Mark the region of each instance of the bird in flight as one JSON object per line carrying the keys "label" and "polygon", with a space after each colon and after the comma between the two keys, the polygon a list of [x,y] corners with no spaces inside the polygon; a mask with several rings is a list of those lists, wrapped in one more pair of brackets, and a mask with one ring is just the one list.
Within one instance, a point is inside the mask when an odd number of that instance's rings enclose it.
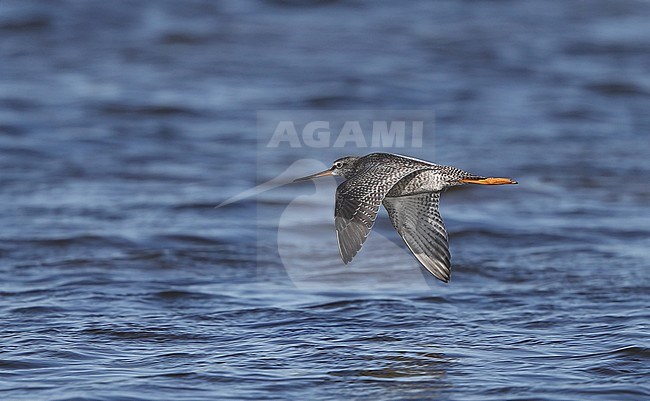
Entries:
{"label": "bird in flight", "polygon": [[349,263],[361,248],[373,225],[380,207],[383,203],[393,225],[417,260],[432,274],[441,281],[448,282],[450,278],[450,253],[448,247],[448,236],[438,209],[440,193],[449,187],[466,184],[496,185],[517,184],[513,179],[478,176],[451,166],[446,166],[391,153],[373,153],[363,156],[348,156],[337,159],[330,168],[324,171],[294,180],[298,182],[326,176],[340,176],[347,179],[336,188],[335,223],[339,251],[344,263]]}

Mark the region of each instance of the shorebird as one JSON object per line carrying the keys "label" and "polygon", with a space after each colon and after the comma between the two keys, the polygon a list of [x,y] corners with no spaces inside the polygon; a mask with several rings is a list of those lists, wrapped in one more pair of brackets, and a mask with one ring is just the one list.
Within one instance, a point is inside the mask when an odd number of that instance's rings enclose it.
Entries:
{"label": "shorebird", "polygon": [[337,187],[335,207],[335,225],[340,255],[345,264],[349,263],[361,248],[373,225],[380,207],[383,204],[393,225],[417,260],[438,279],[444,282],[449,282],[451,267],[447,233],[439,212],[438,207],[441,192],[452,186],[467,184],[498,185],[518,183],[512,179],[479,176],[450,166],[440,165],[400,155],[387,153],[373,153],[363,156],[348,156],[337,159],[330,168],[324,171],[294,180],[298,182],[326,176],[340,176],[347,179]]}

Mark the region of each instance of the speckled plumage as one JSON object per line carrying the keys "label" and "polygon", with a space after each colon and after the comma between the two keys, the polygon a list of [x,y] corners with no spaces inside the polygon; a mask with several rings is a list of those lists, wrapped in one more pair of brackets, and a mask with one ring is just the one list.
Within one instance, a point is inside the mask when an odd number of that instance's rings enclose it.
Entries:
{"label": "speckled plumage", "polygon": [[[335,209],[335,224],[340,254],[344,263],[350,262],[361,248],[375,221],[380,205],[384,205],[395,228],[418,261],[437,278],[445,282],[450,278],[450,255],[445,227],[438,211],[438,205],[441,192],[449,187],[470,182],[493,184],[493,179],[475,175],[454,167],[440,165],[400,155],[385,153],[374,153],[361,157],[349,156],[336,160],[331,169],[299,180],[309,179],[325,175],[340,175],[347,179],[337,187]],[[498,183],[516,183],[508,179],[496,179],[510,181]]]}
{"label": "speckled plumage", "polygon": [[421,264],[436,277],[441,280],[447,282],[450,277],[450,261],[451,257],[448,247],[447,232],[438,210],[440,192],[430,192],[398,197],[386,197],[383,202],[393,225],[411,251]]}

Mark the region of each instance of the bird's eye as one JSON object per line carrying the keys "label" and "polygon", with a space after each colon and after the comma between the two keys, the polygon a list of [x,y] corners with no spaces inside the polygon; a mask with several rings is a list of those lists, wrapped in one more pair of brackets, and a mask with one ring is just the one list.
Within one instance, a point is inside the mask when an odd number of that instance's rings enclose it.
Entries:
{"label": "bird's eye", "polygon": [[343,167],[343,163],[341,162],[338,162],[334,163],[334,166],[337,168],[341,168]]}

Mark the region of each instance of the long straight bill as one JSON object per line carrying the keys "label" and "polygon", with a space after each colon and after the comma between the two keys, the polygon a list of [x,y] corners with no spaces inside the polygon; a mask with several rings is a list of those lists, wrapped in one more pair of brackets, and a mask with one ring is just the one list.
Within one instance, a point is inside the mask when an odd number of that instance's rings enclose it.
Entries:
{"label": "long straight bill", "polygon": [[330,169],[320,172],[307,176],[296,179],[292,182],[298,182],[305,181],[320,177],[329,176],[333,175],[333,171]]}

